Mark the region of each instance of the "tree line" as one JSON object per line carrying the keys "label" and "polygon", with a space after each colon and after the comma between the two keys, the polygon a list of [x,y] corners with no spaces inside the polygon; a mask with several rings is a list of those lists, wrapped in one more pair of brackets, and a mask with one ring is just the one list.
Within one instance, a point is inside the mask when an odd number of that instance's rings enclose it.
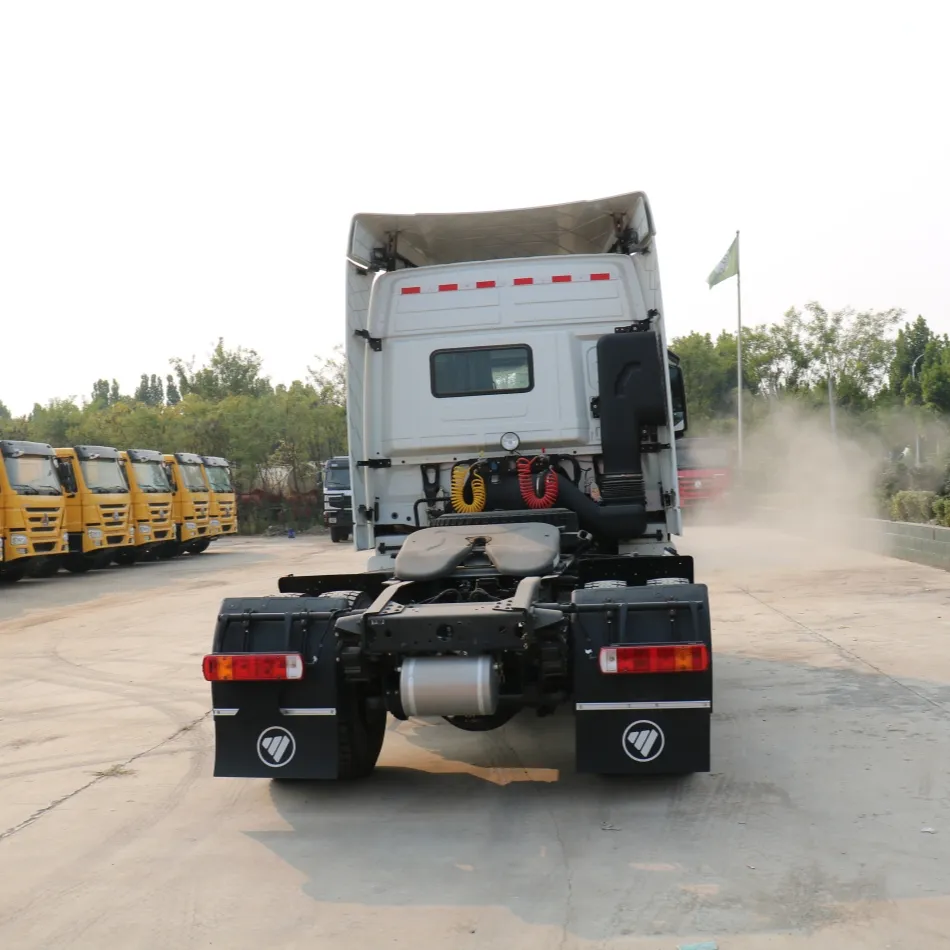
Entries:
{"label": "tree line", "polygon": [[186,451],[229,458],[237,488],[245,492],[254,486],[271,487],[275,470],[287,473],[285,483],[295,492],[306,486],[313,462],[346,453],[345,372],[338,350],[329,358],[319,358],[304,379],[276,385],[262,371],[262,360],[256,351],[238,346],[229,349],[221,338],[203,366],[177,358],[170,360],[171,372],[143,374],[133,394],[122,393],[116,380],[96,379],[86,400],[56,398],[37,405],[25,416],[14,417],[0,401],[0,438],[27,439],[62,446],[81,444],[102,444],[125,448],[152,448],[167,452]]}
{"label": "tree line", "polygon": [[[744,414],[753,425],[779,400],[793,400],[806,408],[828,413],[830,421],[833,404],[837,422],[846,428],[872,430],[893,446],[913,440],[922,423],[937,422],[950,415],[950,337],[934,333],[923,316],[907,322],[901,309],[855,311],[852,307],[831,311],[812,301],[802,309],[790,308],[779,322],[742,328],[742,389]],[[698,434],[726,433],[735,431],[739,388],[737,334],[725,331],[716,336],[695,332],[671,340],[671,349],[681,357],[686,384],[690,426]]]}

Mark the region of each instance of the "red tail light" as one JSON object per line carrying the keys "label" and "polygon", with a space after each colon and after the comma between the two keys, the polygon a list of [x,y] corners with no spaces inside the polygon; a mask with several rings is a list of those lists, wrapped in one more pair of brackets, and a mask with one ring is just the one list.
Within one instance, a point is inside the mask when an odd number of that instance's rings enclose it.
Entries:
{"label": "red tail light", "polygon": [[599,656],[599,664],[602,672],[612,674],[640,674],[686,672],[699,672],[707,670],[709,666],[709,655],[706,645],[702,643],[679,643],[663,645],[629,645],[601,648]]}
{"label": "red tail light", "polygon": [[203,658],[203,677],[208,681],[231,681],[296,680],[302,678],[304,667],[302,655],[295,653],[286,654],[264,654],[208,655]]}

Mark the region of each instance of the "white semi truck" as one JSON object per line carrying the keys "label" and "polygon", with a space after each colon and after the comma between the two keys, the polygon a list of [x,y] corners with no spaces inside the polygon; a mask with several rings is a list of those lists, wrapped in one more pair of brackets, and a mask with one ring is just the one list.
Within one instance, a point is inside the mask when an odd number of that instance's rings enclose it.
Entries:
{"label": "white semi truck", "polygon": [[499,212],[406,215],[360,214],[353,218],[346,257],[348,434],[353,484],[354,546],[369,556],[363,572],[282,577],[278,596],[228,598],[222,605],[203,675],[210,681],[216,733],[215,775],[317,779],[366,777],[376,766],[388,716],[438,717],[464,730],[490,730],[526,713],[573,715],[577,771],[610,774],[708,772],[712,702],[712,647],[708,589],[694,580],[693,560],[677,553],[671,538],[681,532],[674,443],[688,428],[684,383],[678,360],[667,348],[654,223],[646,194],[632,193],[611,198]]}

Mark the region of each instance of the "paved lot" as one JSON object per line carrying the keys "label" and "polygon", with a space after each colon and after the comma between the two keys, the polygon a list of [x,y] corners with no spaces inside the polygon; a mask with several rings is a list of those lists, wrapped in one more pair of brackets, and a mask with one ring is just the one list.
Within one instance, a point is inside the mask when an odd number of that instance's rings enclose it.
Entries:
{"label": "paved lot", "polygon": [[199,671],[219,601],[226,595],[271,592],[280,573],[360,565],[363,557],[315,539],[235,540],[192,560],[17,584],[0,592],[0,946],[14,948],[426,948],[611,948],[661,950],[692,941],[717,940],[720,950],[950,948],[950,574],[883,558],[829,550],[751,528],[696,527],[682,543],[711,587],[716,661],[713,773],[680,780],[607,780],[573,774],[569,719],[520,717],[503,730],[479,737],[427,722],[392,724],[376,776],[355,787],[212,779],[209,693]]}

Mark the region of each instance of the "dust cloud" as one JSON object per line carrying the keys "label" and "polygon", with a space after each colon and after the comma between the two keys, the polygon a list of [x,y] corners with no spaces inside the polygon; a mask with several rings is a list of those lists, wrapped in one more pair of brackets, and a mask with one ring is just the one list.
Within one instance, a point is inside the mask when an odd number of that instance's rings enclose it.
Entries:
{"label": "dust cloud", "polygon": [[887,450],[879,435],[850,431],[840,423],[832,433],[828,412],[811,411],[793,403],[776,403],[767,414],[759,418],[744,440],[744,467],[738,478],[737,494],[742,503],[743,520],[749,525],[766,526],[844,544],[861,543],[867,534],[866,520],[881,517],[874,490],[886,459]]}
{"label": "dust cloud", "polygon": [[888,447],[881,436],[861,430],[841,413],[833,435],[828,410],[814,411],[791,402],[774,401],[764,412],[762,408],[745,428],[743,470],[733,475],[733,487],[727,502],[684,511],[684,541],[688,548],[691,526],[714,527],[721,556],[707,553],[707,566],[736,566],[737,556],[751,570],[771,568],[845,568],[860,553],[882,553],[880,534],[868,520],[882,517],[875,491],[887,458]]}

